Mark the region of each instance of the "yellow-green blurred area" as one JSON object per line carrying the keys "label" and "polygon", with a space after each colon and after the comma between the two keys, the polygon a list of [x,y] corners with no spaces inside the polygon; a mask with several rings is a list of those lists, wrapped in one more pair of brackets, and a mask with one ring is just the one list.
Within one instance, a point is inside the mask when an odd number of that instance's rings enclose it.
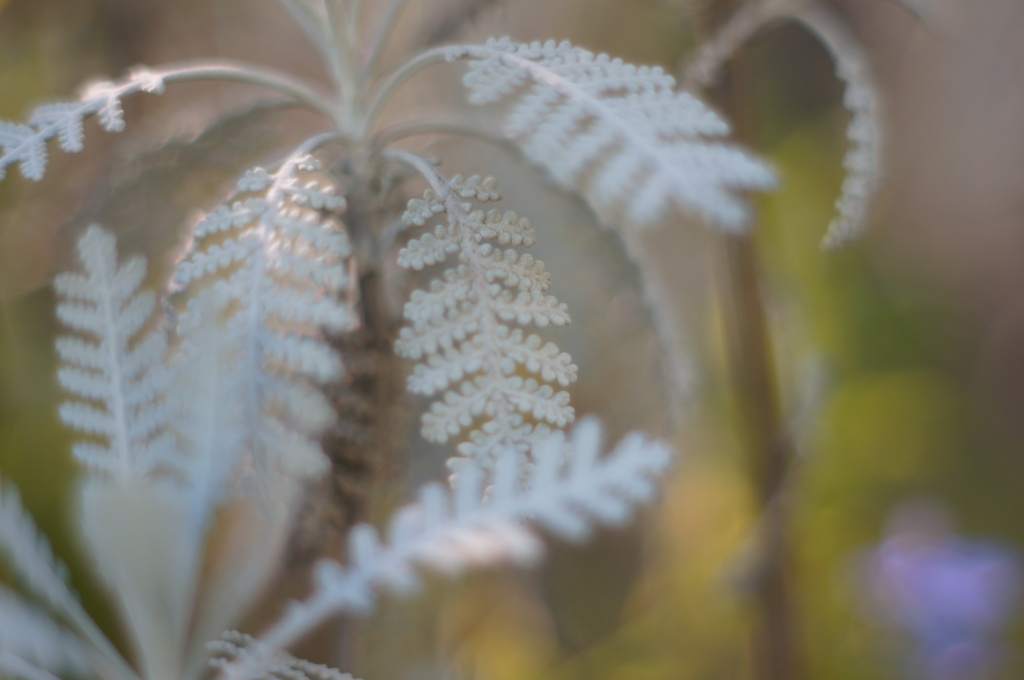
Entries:
{"label": "yellow-green blurred area", "polygon": [[[868,235],[842,252],[825,254],[818,248],[842,179],[847,114],[840,105],[843,91],[827,53],[802,29],[782,21],[762,29],[737,55],[706,95],[735,122],[741,143],[770,159],[782,180],[778,192],[756,198],[755,238],[784,415],[797,457],[786,483],[791,591],[801,680],[912,679],[913,636],[881,614],[857,564],[886,537],[888,519],[907,502],[926,498],[948,511],[958,535],[1024,551],[1024,64],[1024,5],[1017,0],[962,3],[948,12],[930,11],[927,24],[891,0],[827,2],[862,40],[883,97],[885,170]],[[759,677],[751,640],[757,605],[751,591],[764,518],[757,507],[727,353],[724,241],[696,224],[680,224],[657,252],[667,281],[674,286],[696,379],[683,424],[673,436],[681,457],[657,504],[624,530],[603,530],[583,546],[551,545],[550,559],[538,571],[489,571],[453,584],[432,578],[427,594],[408,602],[387,598],[376,616],[360,625],[354,673],[371,680],[720,680]],[[122,248],[150,254],[161,272],[177,234],[149,231],[211,204],[234,166],[231,159],[192,153],[186,146],[152,155],[164,137],[191,139],[219,116],[255,100],[248,90],[197,89],[127,104],[128,131],[115,139],[89,124],[85,152],[73,157],[51,147],[51,165],[43,184],[28,183],[13,168],[0,188],[0,466],[71,568],[73,582],[113,636],[117,628],[74,538],[72,435],[59,424],[53,340],[58,331],[49,282],[85,219],[130,220],[104,203],[109,196],[158,188],[172,196],[135,215]],[[79,81],[93,74],[116,75],[135,63],[208,56],[256,59],[313,79],[324,77],[313,53],[270,0],[0,0],[0,117],[16,121],[37,102],[69,96]],[[509,0],[483,4],[474,38],[494,31],[524,40],[567,37],[591,49],[672,68],[728,16],[733,4],[711,0],[566,0],[561,4]],[[1024,617],[1012,617],[990,639],[1001,658],[986,678],[1020,678],[1024,672]],[[603,353],[580,367],[590,386],[576,401],[587,405],[606,392],[627,403],[655,388],[602,375]],[[244,129],[227,152],[259,158],[292,119],[266,119]],[[457,0],[412,2],[396,41]],[[625,260],[574,264],[577,268],[629,269]],[[158,167],[145,186],[130,184],[140,167]],[[620,348],[622,353],[652,352],[640,344]]]}

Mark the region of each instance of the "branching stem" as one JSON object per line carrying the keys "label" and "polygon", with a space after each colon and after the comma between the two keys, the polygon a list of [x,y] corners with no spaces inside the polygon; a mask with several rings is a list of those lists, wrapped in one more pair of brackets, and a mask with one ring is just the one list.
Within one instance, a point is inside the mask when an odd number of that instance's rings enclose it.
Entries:
{"label": "branching stem", "polygon": [[450,121],[432,121],[414,120],[389,126],[378,132],[374,139],[374,148],[387,148],[396,142],[413,136],[430,135],[451,135],[477,139],[490,143],[518,156],[520,153],[518,147],[509,139],[468,123],[462,123]]}
{"label": "branching stem", "polygon": [[441,47],[428,50],[403,64],[389,75],[377,89],[369,101],[364,122],[364,131],[370,130],[379,115],[394,93],[408,80],[421,71],[433,65],[452,60],[453,47]]}
{"label": "branching stem", "polygon": [[292,75],[275,70],[235,61],[203,61],[173,63],[151,69],[166,85],[210,80],[233,81],[258,86],[276,91],[308,109],[337,122],[337,107],[331,99],[313,88],[298,81]]}
{"label": "branching stem", "polygon": [[397,24],[398,20],[407,4],[408,0],[392,0],[378,27],[375,32],[363,71],[364,78],[370,78],[376,69],[379,61],[382,56],[387,43]]}

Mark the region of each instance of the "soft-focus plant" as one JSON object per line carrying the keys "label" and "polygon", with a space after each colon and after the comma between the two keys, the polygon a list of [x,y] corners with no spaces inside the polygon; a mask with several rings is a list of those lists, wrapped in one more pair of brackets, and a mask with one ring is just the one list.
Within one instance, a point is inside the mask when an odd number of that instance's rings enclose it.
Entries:
{"label": "soft-focus plant", "polygon": [[[284,650],[337,613],[369,612],[378,593],[416,591],[419,566],[454,575],[479,564],[533,561],[541,547],[530,521],[569,541],[584,539],[594,526],[620,523],[651,497],[672,456],[665,445],[632,433],[604,455],[597,421],[577,418],[568,393],[580,370],[546,333],[571,321],[567,307],[548,292],[552,274],[528,249],[543,244],[528,219],[493,206],[502,199],[494,179],[450,169],[403,146],[414,135],[457,134],[519,151],[562,189],[578,194],[636,257],[638,231],[689,213],[744,245],[752,217],[741,192],[773,189],[778,178],[766,164],[729,141],[729,123],[660,67],[637,66],[563,42],[521,43],[507,38],[427,47],[388,65],[382,56],[405,2],[383,3],[374,32],[360,31],[370,4],[352,0],[280,0],[325,61],[329,88],[248,63],[201,61],[135,69],[121,80],[90,82],[74,101],[39,105],[22,123],[0,122],[0,178],[13,166],[31,181],[44,179],[51,146],[72,154],[84,148],[86,119],[94,118],[110,133],[125,128],[122,100],[194,81],[233,81],[261,87],[323,119],[320,130],[280,156],[279,163],[247,170],[221,204],[194,223],[170,281],[157,294],[144,290],[146,261],[120,257],[114,235],[93,224],[77,242],[78,269],[57,276],[58,316],[69,332],[57,341],[60,383],[70,396],[59,414],[81,437],[71,452],[83,468],[78,501],[81,534],[126,623],[135,663],[125,660],[81,607],[61,566],[10,488],[1,491],[0,545],[25,591],[0,590],[0,670],[30,680],[91,673],[113,680],[198,678],[210,657],[224,677],[342,678],[342,672],[295,658]],[[877,102],[862,54],[833,15],[815,3],[753,3],[706,43],[687,74],[688,83],[707,82],[740,42],[771,18],[795,17],[830,48],[848,85],[850,169],[825,245],[839,244],[860,233],[874,186],[878,157]],[[286,550],[305,483],[330,471],[349,526],[344,562],[327,557],[315,565],[310,592],[255,637],[228,630],[253,604]],[[395,515],[385,536],[363,523],[366,493],[389,463],[422,453],[394,433],[402,413],[402,377],[408,392],[432,399],[420,420],[423,440],[451,447],[449,487],[431,483]],[[462,68],[468,105],[502,106],[496,127],[479,127],[460,119],[430,120],[414,109],[400,125],[382,126],[382,113],[402,87],[430,68]],[[755,462],[766,507],[779,492],[789,463],[769,380],[751,402],[770,405],[751,429],[773,451]],[[762,302],[755,296],[739,307],[754,325],[738,333],[755,377],[767,373]],[[779,653],[766,652],[766,677],[785,677],[791,640],[779,637]],[[771,624],[785,598],[770,575],[763,580],[765,614]],[[420,271],[433,279],[401,305],[393,303]],[[421,197],[406,200],[407,185],[416,179],[427,186]],[[652,293],[656,321],[667,298]]]}

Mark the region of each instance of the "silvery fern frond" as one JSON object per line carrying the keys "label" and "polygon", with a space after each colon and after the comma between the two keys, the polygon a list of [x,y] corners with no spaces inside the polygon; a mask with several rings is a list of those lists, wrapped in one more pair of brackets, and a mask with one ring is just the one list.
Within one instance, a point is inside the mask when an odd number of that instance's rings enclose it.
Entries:
{"label": "silvery fern frond", "polygon": [[768,189],[775,185],[775,176],[765,164],[721,139],[730,132],[728,124],[695,96],[677,89],[675,79],[658,67],[639,67],[565,43],[518,43],[506,38],[490,40],[482,47],[463,46],[448,48],[448,59],[469,58],[473,60],[464,80],[472,103],[485,104],[509,98],[515,101],[505,120],[504,133],[519,143],[527,157],[547,170],[558,184],[579,191],[606,222],[622,215],[628,222],[643,225],[660,220],[671,206],[704,215],[724,229],[739,230],[745,226],[749,212],[735,192]]}
{"label": "silvery fern frond", "polygon": [[83,126],[85,118],[95,115],[103,128],[110,132],[121,132],[125,126],[121,102],[124,97],[140,92],[160,94],[164,91],[164,82],[159,74],[144,68],[137,68],[121,81],[97,81],[86,84],[80,91],[78,101],[44,104],[35,109],[24,124],[0,120],[0,181],[4,178],[8,166],[18,162],[23,177],[38,181],[44,177],[48,158],[47,142],[55,137],[64,151],[73,153],[83,150]]}
{"label": "silvery fern frond", "polygon": [[[601,457],[600,427],[595,419],[586,419],[576,425],[568,442],[562,432],[551,435],[531,451],[535,463],[524,480],[517,451],[505,448],[489,477],[490,485],[484,490],[485,471],[473,462],[461,466],[449,489],[430,483],[420,490],[418,502],[395,513],[386,541],[370,525],[359,525],[349,533],[348,567],[329,559],[318,562],[313,592],[304,602],[292,604],[281,619],[264,634],[261,641],[270,649],[283,649],[328,617],[340,611],[366,611],[373,606],[375,589],[409,593],[418,587],[417,564],[452,576],[474,566],[504,561],[530,562],[539,556],[541,543],[522,522],[536,522],[564,540],[582,540],[594,526],[619,524],[628,519],[633,507],[650,499],[656,490],[653,480],[665,473],[673,454],[667,446],[634,433],[624,438],[609,455]],[[230,669],[228,676],[238,680],[263,676],[261,660],[252,658]]]}
{"label": "silvery fern frond", "polygon": [[57,376],[63,388],[79,399],[66,402],[60,407],[61,420],[81,432],[98,437],[103,443],[79,441],[73,447],[74,457],[94,471],[123,480],[145,478],[161,465],[170,463],[171,442],[168,430],[171,411],[167,399],[166,340],[161,328],[151,325],[156,302],[153,293],[139,290],[147,272],[144,258],[136,257],[119,266],[114,236],[94,224],[85,231],[78,243],[78,256],[85,273],[64,273],[57,276],[54,285],[62,301],[57,308],[57,317],[79,334],[58,338],[56,346],[62,365]]}
{"label": "silvery fern frond", "polygon": [[194,227],[191,245],[176,268],[174,279],[178,294],[187,299],[178,332],[186,340],[214,315],[237,350],[238,374],[245,383],[237,388],[245,396],[241,421],[247,424],[246,444],[256,481],[278,472],[299,478],[320,472],[326,462],[315,437],[334,419],[329,403],[313,385],[338,379],[342,373],[341,360],[323,339],[322,331],[338,332],[354,327],[358,319],[342,296],[353,274],[347,262],[352,250],[337,214],[343,210],[346,201],[320,180],[310,179],[321,167],[316,159],[302,151],[291,156],[276,174],[259,168],[247,172],[238,182],[238,192]]}
{"label": "silvery fern frond", "polygon": [[566,427],[575,418],[567,392],[552,386],[565,387],[576,380],[577,366],[555,345],[512,325],[560,326],[570,322],[566,306],[543,292],[550,287],[550,277],[542,262],[514,248],[533,245],[536,236],[528,220],[512,212],[486,211],[472,206],[500,200],[494,179],[455,177],[426,191],[424,198],[411,200],[403,219],[409,227],[421,227],[436,219],[442,219],[431,231],[409,242],[399,253],[398,264],[417,271],[457,255],[459,264],[432,282],[428,291],[414,291],[403,312],[410,325],[403,328],[395,346],[399,356],[419,361],[408,380],[409,392],[430,396],[443,394],[422,417],[422,434],[427,441],[443,442],[469,428],[468,440],[457,447],[460,454],[487,466],[508,446],[523,455],[554,428]]}
{"label": "silvery fern frond", "polygon": [[839,248],[859,238],[867,228],[869,212],[878,187],[883,146],[880,98],[867,56],[856,38],[830,10],[818,4],[803,9],[794,15],[827,49],[835,62],[837,75],[846,84],[842,102],[851,115],[846,133],[850,144],[842,162],[846,170],[839,196],[835,202],[836,214],[830,223],[820,245],[826,249]]}

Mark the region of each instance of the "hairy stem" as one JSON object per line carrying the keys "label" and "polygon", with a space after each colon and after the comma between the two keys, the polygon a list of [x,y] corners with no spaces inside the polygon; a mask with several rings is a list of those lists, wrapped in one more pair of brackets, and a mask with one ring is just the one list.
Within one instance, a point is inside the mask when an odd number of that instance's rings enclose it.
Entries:
{"label": "hairy stem", "polygon": [[323,21],[300,0],[278,0],[284,7],[307,36],[323,61],[334,84],[340,90],[342,81],[340,75],[341,65],[336,47],[324,30]]}
{"label": "hairy stem", "polygon": [[339,0],[326,0],[325,4],[328,18],[328,26],[334,47],[333,51],[342,101],[351,106],[356,96],[357,83],[355,75],[357,68],[355,63],[357,50],[353,43],[354,34],[351,28],[352,18],[351,13],[340,6]]}
{"label": "hairy stem", "polygon": [[334,121],[336,120],[336,106],[329,97],[304,84],[288,73],[234,61],[204,61],[173,63],[151,69],[153,73],[160,77],[166,85],[172,84],[211,80],[233,81],[262,87],[276,91],[301,105]]}
{"label": "hairy stem", "polygon": [[376,90],[369,101],[364,119],[365,131],[371,130],[377,118],[393,94],[408,80],[421,71],[433,65],[451,60],[451,49],[442,47],[425,51],[403,64],[390,74]]}
{"label": "hairy stem", "polygon": [[401,15],[407,4],[408,0],[392,0],[375,31],[363,72],[365,78],[371,77],[375,71],[389,39]]}
{"label": "hairy stem", "polygon": [[389,147],[396,142],[414,136],[425,136],[448,135],[472,138],[487,142],[517,157],[521,155],[518,147],[509,139],[477,126],[470,122],[461,123],[454,121],[435,121],[416,119],[405,122],[397,123],[379,131],[374,138],[374,147],[383,149]]}

